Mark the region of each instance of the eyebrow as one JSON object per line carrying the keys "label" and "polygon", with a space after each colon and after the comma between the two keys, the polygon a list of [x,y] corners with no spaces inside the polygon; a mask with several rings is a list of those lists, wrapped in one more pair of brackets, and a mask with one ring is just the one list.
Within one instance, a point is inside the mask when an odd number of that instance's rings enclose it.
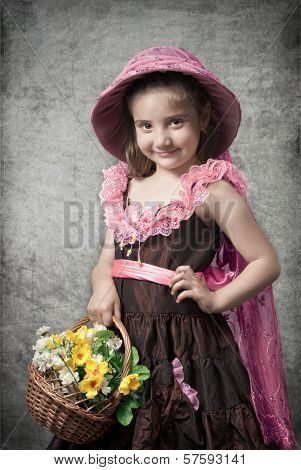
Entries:
{"label": "eyebrow", "polygon": [[[184,117],[184,118],[189,116],[191,114],[185,113],[187,114],[178,114],[174,115],[166,116],[166,120],[171,120],[169,119],[175,118]],[[133,122],[138,123],[147,122],[147,123],[151,122],[151,121],[143,119],[138,119],[140,120],[136,120]]]}

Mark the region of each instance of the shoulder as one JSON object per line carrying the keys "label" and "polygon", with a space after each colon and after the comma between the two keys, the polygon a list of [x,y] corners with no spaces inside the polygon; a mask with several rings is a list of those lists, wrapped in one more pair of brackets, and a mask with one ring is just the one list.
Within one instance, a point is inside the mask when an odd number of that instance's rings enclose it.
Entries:
{"label": "shoulder", "polygon": [[208,184],[211,192],[223,193],[223,191],[231,191],[231,187],[235,189],[239,193],[246,199],[248,195],[247,185],[247,181],[245,176],[243,172],[231,162],[226,160],[212,159],[211,157],[207,162],[204,168],[204,177]]}
{"label": "shoulder", "polygon": [[236,190],[230,182],[224,180],[220,180],[209,184],[207,187],[208,193],[207,197],[202,205],[196,207],[196,214],[206,223],[208,221],[212,224],[216,223],[225,234],[232,240],[233,230],[242,231],[241,226],[245,227],[249,225],[250,231],[254,221],[254,217],[246,199]]}
{"label": "shoulder", "polygon": [[218,204],[226,201],[230,202],[235,200],[237,196],[241,198],[241,197],[233,187],[230,183],[224,180],[218,180],[220,181],[213,182],[207,185],[206,190],[207,190],[206,197],[203,202],[203,203],[196,206],[195,211],[196,215],[202,219],[208,226],[211,226],[214,222],[218,222],[216,216],[216,212],[218,209]]}
{"label": "shoulder", "polygon": [[182,177],[182,181],[187,189],[193,192],[199,192],[203,190],[207,193],[206,189],[209,185],[212,186],[214,182],[216,187],[221,180],[229,182],[244,198],[248,198],[247,182],[244,173],[235,166],[232,162],[222,159],[217,159],[209,158],[205,164],[201,165],[194,165],[190,168],[189,172]]}
{"label": "shoulder", "polygon": [[195,174],[195,194],[202,193],[205,195],[200,200],[201,203],[196,207],[196,214],[203,219],[216,220],[217,212],[221,210],[225,210],[230,208],[230,204],[238,201],[247,200],[248,196],[247,184],[245,175],[231,162],[224,160],[209,159],[206,164],[199,167]]}
{"label": "shoulder", "polygon": [[242,197],[241,195],[230,182],[224,179],[220,179],[222,180],[215,181],[211,183],[209,183],[207,187],[209,199],[214,200],[230,199],[234,199],[238,197]]}

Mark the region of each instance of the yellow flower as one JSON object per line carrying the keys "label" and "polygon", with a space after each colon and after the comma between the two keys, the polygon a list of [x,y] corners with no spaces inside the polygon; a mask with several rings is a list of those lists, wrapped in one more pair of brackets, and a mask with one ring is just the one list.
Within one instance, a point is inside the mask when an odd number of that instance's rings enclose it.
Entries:
{"label": "yellow flower", "polygon": [[140,385],[140,381],[138,379],[139,375],[137,374],[129,374],[128,376],[124,377],[119,386],[119,392],[125,395],[129,394],[130,392],[130,390],[136,390],[138,389]]}
{"label": "yellow flower", "polygon": [[63,340],[63,338],[59,335],[53,335],[50,337],[54,339],[52,340],[58,344],[62,344]]}
{"label": "yellow flower", "polygon": [[74,358],[67,358],[69,359],[65,359],[66,365],[73,370],[75,369],[76,365],[76,364],[73,359]]}
{"label": "yellow flower", "polygon": [[70,341],[75,344],[81,344],[86,342],[87,340],[88,339],[84,336],[84,332],[82,331],[79,332],[79,335],[78,333],[79,329],[76,333],[72,333],[74,332],[70,330],[67,330],[65,334],[65,337]]}
{"label": "yellow flower", "polygon": [[108,363],[105,361],[98,363],[93,359],[91,358],[86,361],[86,365],[85,369],[87,374],[90,376],[105,375],[109,370]]}
{"label": "yellow flower", "polygon": [[95,329],[93,328],[88,329],[85,325],[84,325],[75,332],[75,333],[68,329],[65,333],[66,338],[71,341],[75,344],[79,345],[84,343],[85,342],[90,341],[91,332],[95,333]]}
{"label": "yellow flower", "polygon": [[80,338],[78,337],[76,333],[72,332],[71,330],[67,330],[65,334],[65,335],[67,339],[75,344],[80,344],[81,342]]}
{"label": "yellow flower", "polygon": [[87,338],[88,329],[86,325],[84,325],[78,329],[76,333],[76,334],[81,341],[85,341]]}
{"label": "yellow flower", "polygon": [[91,358],[92,353],[90,344],[86,343],[85,343],[74,346],[72,350],[72,359],[75,365],[83,365],[87,360]]}
{"label": "yellow flower", "polygon": [[89,399],[94,399],[97,394],[101,386],[103,381],[103,377],[102,375],[90,376],[88,375],[81,381],[79,385],[79,390],[80,388],[81,392],[86,393],[86,397]]}
{"label": "yellow flower", "polygon": [[47,348],[52,350],[56,348],[58,344],[62,344],[63,340],[63,338],[61,336],[57,335],[51,335],[47,344],[46,345]]}
{"label": "yellow flower", "polygon": [[52,340],[50,339],[46,345],[47,348],[52,350],[56,348],[56,347]]}

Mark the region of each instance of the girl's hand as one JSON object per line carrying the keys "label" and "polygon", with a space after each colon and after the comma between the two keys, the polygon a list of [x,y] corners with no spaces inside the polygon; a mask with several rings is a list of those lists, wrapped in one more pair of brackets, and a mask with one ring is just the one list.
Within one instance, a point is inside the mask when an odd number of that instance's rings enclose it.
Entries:
{"label": "girl's hand", "polygon": [[181,301],[186,298],[190,298],[195,301],[196,301],[201,310],[209,314],[214,313],[214,308],[215,292],[211,291],[207,288],[205,280],[202,274],[200,281],[190,266],[178,266],[175,272],[177,273],[171,280],[169,285],[172,289],[170,294],[175,295],[178,289],[186,289],[177,296],[177,303]]}
{"label": "girl's hand", "polygon": [[90,320],[94,323],[96,322],[104,325],[108,327],[114,324],[112,317],[113,313],[118,319],[121,319],[121,308],[120,299],[114,283],[111,277],[107,281],[103,280],[99,284],[99,286],[95,289],[87,307],[87,312],[89,315]]}

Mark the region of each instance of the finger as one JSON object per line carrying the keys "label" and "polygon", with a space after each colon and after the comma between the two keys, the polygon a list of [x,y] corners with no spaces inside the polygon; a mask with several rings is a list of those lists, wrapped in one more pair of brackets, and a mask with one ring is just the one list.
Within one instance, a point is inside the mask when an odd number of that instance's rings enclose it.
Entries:
{"label": "finger", "polygon": [[171,290],[171,294],[174,295],[175,295],[178,290],[181,289],[187,289],[191,287],[191,285],[190,281],[186,279],[183,279],[175,283],[173,287]]}
{"label": "finger", "polygon": [[177,282],[180,280],[184,279],[186,274],[186,272],[182,271],[184,272],[181,272],[175,275],[174,276],[170,281],[169,283],[169,287],[171,287]]}
{"label": "finger", "polygon": [[195,300],[195,296],[193,291],[189,290],[185,290],[185,291],[179,294],[176,300],[176,303],[178,303],[185,299],[185,298],[189,298],[193,300]]}
{"label": "finger", "polygon": [[102,316],[103,320],[103,324],[107,327],[111,326],[113,323],[112,317],[112,313],[110,312],[106,312],[108,313],[103,313]]}
{"label": "finger", "polygon": [[185,272],[190,269],[193,269],[188,265],[180,265],[182,266],[178,266],[175,271],[176,272]]}
{"label": "finger", "polygon": [[95,321],[95,314],[93,313],[88,313],[88,316],[91,322],[94,323]]}
{"label": "finger", "polygon": [[99,313],[95,316],[95,322],[102,325],[104,324],[102,315],[103,314]]}

